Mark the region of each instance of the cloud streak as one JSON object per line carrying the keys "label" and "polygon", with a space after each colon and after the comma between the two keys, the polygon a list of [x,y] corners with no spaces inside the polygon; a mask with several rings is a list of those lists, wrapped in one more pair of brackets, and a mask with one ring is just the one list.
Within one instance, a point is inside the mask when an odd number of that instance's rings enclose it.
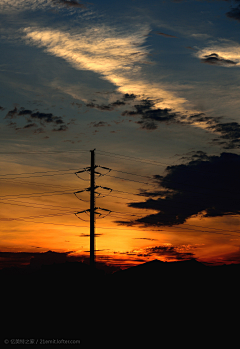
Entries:
{"label": "cloud streak", "polygon": [[55,8],[56,6],[74,9],[81,9],[86,10],[86,5],[82,4],[75,0],[10,0],[12,1],[6,0],[1,0],[0,7],[0,12],[9,12],[16,11],[20,12],[25,11],[34,11],[48,9]]}
{"label": "cloud streak", "polygon": [[139,98],[146,98],[150,97],[156,101],[156,106],[177,108],[183,110],[183,104],[187,102],[184,98],[180,98],[175,94],[165,89],[159,84],[142,79],[141,75],[142,65],[149,63],[148,58],[148,51],[144,45],[146,38],[146,34],[150,31],[147,26],[143,26],[134,32],[123,33],[107,26],[100,26],[87,29],[83,32],[72,31],[66,32],[60,30],[48,28],[26,28],[23,30],[25,42],[31,45],[35,45],[42,48],[48,53],[65,60],[75,68],[81,70],[88,70],[100,74],[100,76],[115,85],[120,93],[127,94],[133,94]]}

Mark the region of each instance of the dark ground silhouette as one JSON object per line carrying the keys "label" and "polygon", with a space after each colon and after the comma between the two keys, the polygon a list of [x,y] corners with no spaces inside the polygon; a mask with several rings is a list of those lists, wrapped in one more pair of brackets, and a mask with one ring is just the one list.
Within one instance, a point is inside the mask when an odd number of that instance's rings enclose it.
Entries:
{"label": "dark ground silhouette", "polygon": [[172,262],[163,262],[156,260],[110,274],[103,270],[96,269],[94,272],[89,265],[81,262],[68,262],[45,265],[37,269],[25,268],[5,268],[0,270],[1,290],[1,312],[3,323],[1,331],[1,343],[4,338],[43,339],[80,339],[82,348],[93,348],[101,346],[114,348],[120,345],[127,348],[148,347],[146,348],[165,347],[171,348],[181,345],[194,348],[201,344],[208,343],[207,347],[218,347],[216,340],[223,342],[229,327],[232,332],[227,337],[227,347],[231,348],[231,341],[238,330],[239,280],[240,264],[217,266],[207,266],[193,259],[188,261]]}

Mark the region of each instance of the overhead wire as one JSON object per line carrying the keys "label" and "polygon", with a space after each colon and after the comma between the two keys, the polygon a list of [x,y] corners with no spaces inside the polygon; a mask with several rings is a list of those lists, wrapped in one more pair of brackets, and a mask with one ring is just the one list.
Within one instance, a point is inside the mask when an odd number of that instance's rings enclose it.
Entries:
{"label": "overhead wire", "polygon": [[[206,189],[211,191],[215,191],[217,192],[221,190],[222,192],[223,190],[229,193],[230,192],[229,189],[223,188],[216,189],[216,188],[205,187],[197,185],[184,182],[172,181],[173,180],[163,179],[163,182],[171,182],[182,185],[194,187],[202,189]],[[155,184],[138,181],[131,179],[120,177],[116,176],[108,175],[110,177],[117,178],[123,180],[130,181],[147,185],[153,185]],[[184,188],[179,188],[173,189],[175,188],[169,188],[172,190],[182,190],[190,192],[188,191],[190,190],[182,189]],[[237,194],[240,194],[240,193],[235,191],[231,193]],[[204,195],[208,195],[205,193],[200,193],[200,194]],[[140,194],[135,194],[140,196],[142,195]],[[156,186],[159,183],[155,183]],[[221,195],[220,197],[226,197]],[[153,178],[152,178],[153,180],[155,179]]]}
{"label": "overhead wire", "polygon": [[[38,206],[31,204],[33,203],[25,202],[30,204],[28,205],[24,204],[24,202],[20,201],[15,202],[17,203],[7,202],[6,202],[0,201],[0,203],[8,205],[13,205],[29,207],[33,208],[42,209],[54,210],[58,210],[59,208],[67,210],[66,209],[78,210],[77,209],[79,208],[72,208],[60,206],[50,205],[46,205]],[[53,208],[48,208],[50,207],[55,207]],[[37,204],[37,205],[41,205],[42,204]],[[23,204],[19,204],[19,202],[21,203]]]}
{"label": "overhead wire", "polygon": [[[81,226],[69,224],[56,223],[48,222],[37,222],[30,219],[21,219],[21,221],[22,221],[39,224],[45,224],[61,226],[68,226],[80,228],[89,228],[89,226]],[[167,227],[168,228],[179,229],[192,230],[198,232],[205,232],[209,233],[209,231],[192,229],[192,228],[189,229],[189,228],[170,226],[172,227]],[[103,229],[120,230],[124,230],[128,229],[127,227],[123,228],[113,227],[96,227],[96,229]],[[139,227],[139,228],[137,229],[132,229],[139,231],[139,229],[140,228],[141,230],[142,231],[150,231],[152,232],[160,230],[158,228],[158,230],[151,228],[147,228],[146,225],[145,227]],[[211,233],[231,236],[235,237],[240,235],[236,235],[227,233],[215,232],[217,231]],[[161,230],[161,231],[165,231],[166,233],[169,231],[162,229]],[[166,229],[166,227],[166,226],[161,226],[161,227]],[[133,228],[133,226],[129,225],[129,227]],[[146,230],[143,229],[146,228],[148,229]]]}
{"label": "overhead wire", "polygon": [[29,172],[13,173],[1,174],[0,177],[9,176],[13,176],[18,175],[16,176],[26,175],[43,174],[53,172],[64,172],[75,171],[78,169],[61,169],[59,170],[55,170],[41,171]]}
{"label": "overhead wire", "polygon": [[[125,172],[125,171],[111,169],[114,171],[128,174],[133,175],[139,176],[147,178],[152,178],[153,181],[154,179],[154,178],[150,176],[144,176],[137,174]],[[137,161],[140,161],[139,158],[131,157],[113,153],[108,152],[104,152],[105,153],[112,154],[126,158],[129,158],[129,160],[134,159]],[[182,182],[178,182],[174,181],[174,183],[182,184],[196,187],[203,188],[203,187],[196,185],[191,184]],[[207,187],[204,187],[210,190],[218,191],[220,189],[216,189]],[[172,182],[172,180],[164,179],[163,177],[163,181]],[[229,189],[225,188],[221,188],[221,189],[226,191],[229,192]],[[199,170],[197,170],[191,169],[191,170],[196,172],[199,173]],[[125,178],[115,177],[116,178],[124,179]],[[148,160],[144,160],[144,162],[148,162]],[[209,172],[210,171],[206,172],[209,176]],[[108,175],[108,176],[113,177],[115,176]],[[159,162],[160,164],[164,164],[164,163]],[[166,165],[170,166],[170,164],[165,164]],[[181,166],[179,165],[173,165],[176,166]],[[98,152],[103,152],[99,150]],[[127,179],[125,180],[129,180],[131,179]],[[149,183],[145,183],[148,184],[149,186]],[[141,161],[143,161],[142,158]],[[137,181],[136,181],[134,182],[139,182]],[[234,193],[236,193],[235,191]],[[240,194],[239,192],[238,194]]]}
{"label": "overhead wire", "polygon": [[[26,197],[30,197],[37,194],[38,195],[42,196],[43,195],[48,195],[54,193],[58,193],[58,194],[54,194],[52,195],[59,195],[59,194],[60,193],[68,193],[66,192],[57,192],[57,191],[55,192],[37,193],[27,194],[28,196],[24,196]],[[149,185],[149,183],[137,181],[129,179],[121,178],[123,177],[111,176],[110,174],[110,177],[118,178],[124,180],[128,180],[133,181],[137,183],[140,183]],[[4,197],[10,197],[14,196],[21,197],[26,194],[21,194],[17,195],[13,195],[1,196]],[[117,190],[116,191],[128,194],[141,196],[140,194],[136,194]],[[208,228],[200,226],[194,226],[197,227],[206,229],[210,229],[217,230],[214,228]],[[120,172],[132,175],[139,175],[122,171],[117,171]],[[140,160],[136,158],[138,162],[139,161],[142,161],[142,159]],[[40,217],[40,216],[32,216],[32,218],[35,217]],[[144,176],[141,177],[149,178],[150,177]],[[184,183],[180,183],[183,184],[189,185],[190,184]],[[220,229],[216,229],[219,230],[225,231],[226,230]],[[45,173],[48,172],[53,172],[53,171],[46,171]],[[186,229],[183,227],[177,227],[179,228]],[[125,158],[128,158],[125,156],[121,156]],[[191,185],[197,187],[199,187],[200,186]],[[115,155],[120,156],[119,154],[115,154]],[[144,162],[148,162],[149,164],[149,160]],[[231,235],[229,234],[223,234],[226,235]],[[235,231],[230,231],[233,232],[237,232]],[[58,171],[54,171],[55,172],[59,172]],[[124,198],[120,197],[118,198],[122,198],[122,199]],[[133,159],[133,157],[130,158],[132,159]],[[205,195],[207,194],[202,193]],[[192,225],[187,225],[189,226],[191,226]],[[154,163],[156,163],[155,160]],[[202,187],[200,187],[200,188],[204,188]],[[115,153],[110,153],[113,154]],[[165,163],[160,163],[163,164]],[[40,173],[42,172],[37,172]],[[73,213],[68,213],[71,214]],[[48,216],[50,215],[45,215]],[[131,157],[127,157],[129,158]],[[62,170],[58,170],[60,171]],[[25,174],[27,174],[26,172]],[[14,173],[13,175],[15,175]],[[23,178],[22,176],[21,178]],[[111,196],[113,196],[112,194]],[[143,216],[142,218],[144,218]],[[188,224],[184,224],[186,225]],[[192,230],[194,230],[193,228]],[[197,231],[199,231],[198,229]],[[221,189],[222,191],[222,188]]]}
{"label": "overhead wire", "polygon": [[8,217],[3,218],[5,217],[0,218],[0,222],[2,219],[2,221],[7,220],[11,221],[16,220],[20,220],[24,219],[23,220],[27,218],[38,218],[51,217],[60,216],[69,215],[73,215],[73,214],[72,210],[71,212],[59,213],[46,215],[42,215],[30,216],[19,217],[11,218],[13,217],[7,218]]}
{"label": "overhead wire", "polygon": [[35,197],[42,196],[51,196],[56,195],[69,194],[73,194],[73,192],[71,191],[55,191],[51,192],[44,192],[40,193],[22,194],[16,194],[18,195],[11,194],[3,196],[0,196],[0,201],[1,199],[1,198],[16,197],[24,197],[29,198],[27,197],[32,197],[37,196]]}
{"label": "overhead wire", "polygon": [[89,150],[81,150],[77,149],[78,150],[56,150],[38,151],[0,151],[0,154],[49,154],[54,153],[52,154],[59,153],[78,153],[89,152]]}

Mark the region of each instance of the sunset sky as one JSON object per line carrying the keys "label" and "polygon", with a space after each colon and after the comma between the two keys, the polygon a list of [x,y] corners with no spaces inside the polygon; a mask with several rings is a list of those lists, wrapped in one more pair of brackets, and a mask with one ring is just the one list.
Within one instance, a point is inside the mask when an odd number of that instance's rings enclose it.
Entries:
{"label": "sunset sky", "polygon": [[89,191],[73,194],[89,187],[89,173],[74,174],[90,165],[90,150],[96,149],[96,165],[112,169],[96,168],[103,176],[96,175],[97,195],[96,206],[113,211],[108,216],[105,210],[96,221],[96,261],[125,267],[154,259],[172,261],[193,258],[206,263],[240,263],[240,114],[240,0],[187,0],[111,1],[107,0],[84,2],[77,0],[0,0],[0,133],[1,230],[0,267],[10,265],[14,259],[25,265],[40,252],[54,251],[69,256],[85,258],[89,256],[89,218],[88,213],[74,214],[89,208]]}

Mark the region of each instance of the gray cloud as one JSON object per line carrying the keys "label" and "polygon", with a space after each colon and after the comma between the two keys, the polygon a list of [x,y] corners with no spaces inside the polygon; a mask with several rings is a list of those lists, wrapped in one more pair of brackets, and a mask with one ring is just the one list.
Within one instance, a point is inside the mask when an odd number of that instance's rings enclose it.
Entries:
{"label": "gray cloud", "polygon": [[24,129],[28,128],[35,127],[38,125],[34,123],[29,123],[31,124],[28,124],[23,127]]}

